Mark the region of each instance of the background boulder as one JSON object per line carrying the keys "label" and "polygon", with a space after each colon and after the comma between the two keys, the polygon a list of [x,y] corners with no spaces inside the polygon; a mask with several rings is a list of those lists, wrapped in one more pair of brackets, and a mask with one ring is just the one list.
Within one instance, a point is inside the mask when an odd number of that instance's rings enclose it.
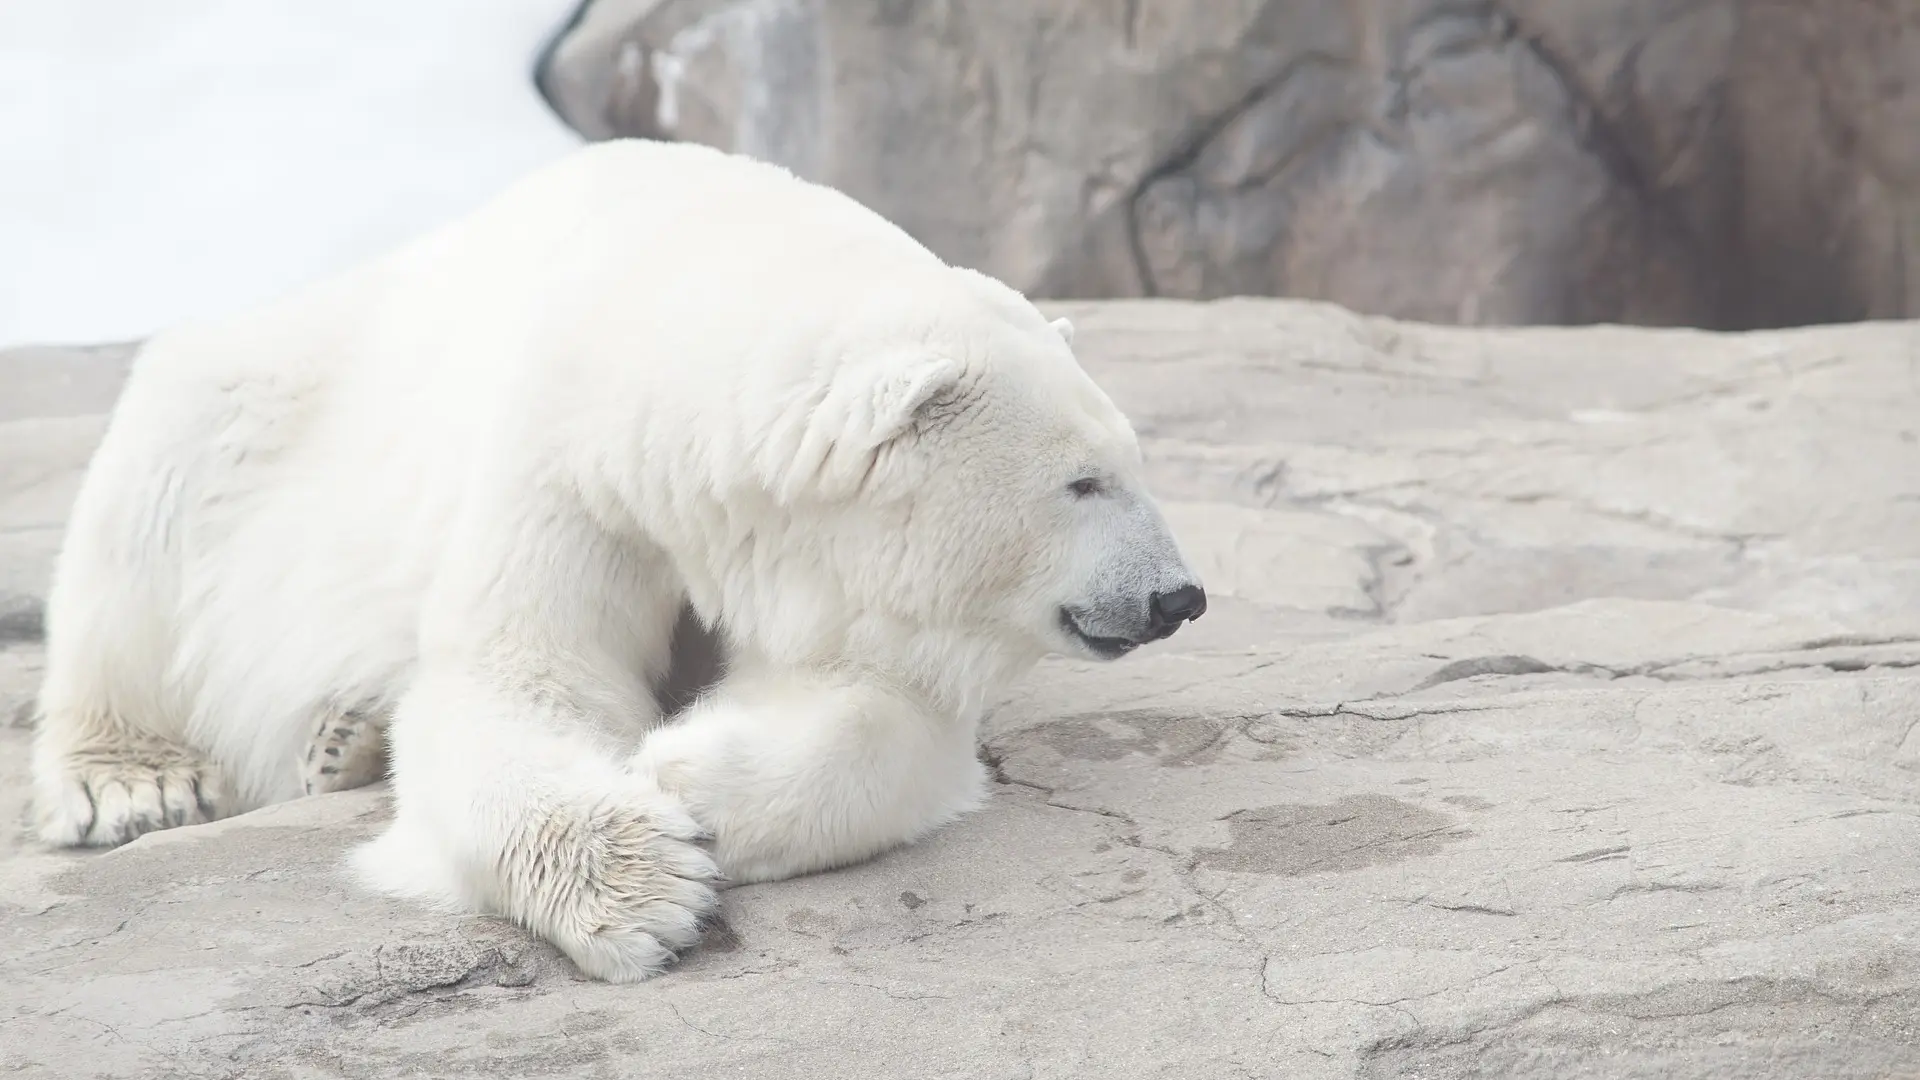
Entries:
{"label": "background boulder", "polygon": [[543,66],[542,86],[563,116],[589,138],[629,135],[699,141],[773,160],[868,202],[945,256],[1047,297],[1283,295],[1331,300],[1370,313],[1458,323],[1643,323],[1748,328],[1920,314],[1920,8],[1877,0],[1504,0],[1481,3],[1399,0],[1038,0],[967,5],[940,0],[591,0]]}

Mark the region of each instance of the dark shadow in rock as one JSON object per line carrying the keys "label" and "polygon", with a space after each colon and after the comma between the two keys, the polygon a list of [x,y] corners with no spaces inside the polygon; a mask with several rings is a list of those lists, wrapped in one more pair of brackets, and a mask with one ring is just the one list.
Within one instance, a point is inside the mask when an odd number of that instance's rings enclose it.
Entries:
{"label": "dark shadow in rock", "polygon": [[1515,676],[1546,673],[1558,670],[1552,666],[1531,657],[1515,655],[1501,655],[1468,658],[1448,663],[1420,682],[1409,692],[1415,692],[1447,683],[1484,675]]}
{"label": "dark shadow in rock", "polygon": [[0,596],[0,646],[18,642],[36,642],[44,639],[44,607],[38,599],[18,596]]}

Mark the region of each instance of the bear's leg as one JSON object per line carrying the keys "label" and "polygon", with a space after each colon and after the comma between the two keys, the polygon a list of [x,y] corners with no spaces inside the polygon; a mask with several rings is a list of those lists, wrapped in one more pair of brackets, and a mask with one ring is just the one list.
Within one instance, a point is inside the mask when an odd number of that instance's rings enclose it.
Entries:
{"label": "bear's leg", "polygon": [[589,976],[616,982],[638,981],[657,973],[697,940],[702,917],[714,908],[715,864],[698,845],[704,834],[677,801],[619,767],[616,742],[584,720],[577,703],[542,699],[538,690],[484,672],[424,672],[400,704],[390,731],[397,816],[385,834],[355,855],[362,878],[381,891],[461,909],[504,915],[558,946]]}
{"label": "bear's leg", "polygon": [[[224,776],[206,757],[189,746],[167,690],[167,620],[156,582],[166,572],[161,560],[114,554],[137,545],[122,538],[120,548],[113,543],[120,521],[108,512],[139,505],[134,495],[107,482],[123,477],[98,464],[78,500],[49,603],[47,668],[38,695],[38,715],[32,758],[35,829],[41,841],[54,846],[115,846],[152,831],[215,820],[235,809]],[[100,455],[111,463],[110,445]]]}
{"label": "bear's leg", "polygon": [[654,975],[697,939],[701,918],[715,906],[713,860],[699,845],[701,831],[682,806],[624,769],[623,758],[661,715],[647,688],[664,674],[683,591],[668,559],[636,539],[612,537],[565,499],[531,491],[491,508],[477,507],[454,538],[423,621],[421,664],[396,706],[388,734],[396,817],[386,833],[355,855],[363,879],[385,892],[506,916],[552,942],[592,977],[627,983]]}
{"label": "bear's leg", "polygon": [[795,672],[736,676],[673,723],[649,735],[630,764],[635,774],[680,800],[709,833],[721,871],[735,883],[775,880],[856,862],[918,838],[981,804],[987,778],[975,752],[976,722],[935,713],[896,693],[834,674]]}
{"label": "bear's leg", "polygon": [[220,773],[204,757],[177,742],[135,729],[102,709],[77,709],[64,705],[47,708],[39,720],[33,759],[36,832],[43,842],[57,846],[115,846],[151,831],[214,820],[224,815],[226,797]]}

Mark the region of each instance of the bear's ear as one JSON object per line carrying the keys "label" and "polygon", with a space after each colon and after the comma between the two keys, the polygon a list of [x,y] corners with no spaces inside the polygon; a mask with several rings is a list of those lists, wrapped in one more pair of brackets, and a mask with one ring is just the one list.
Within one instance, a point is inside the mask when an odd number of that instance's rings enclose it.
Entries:
{"label": "bear's ear", "polygon": [[1068,346],[1073,345],[1075,329],[1070,320],[1064,317],[1053,320],[1050,324]]}
{"label": "bear's ear", "polygon": [[962,364],[947,357],[915,350],[851,363],[838,372],[817,406],[812,410],[796,451],[782,469],[777,494],[788,502],[810,489],[815,495],[831,499],[853,496],[872,476],[890,444],[907,432],[923,409],[955,388],[962,374]]}
{"label": "bear's ear", "polygon": [[853,446],[863,450],[876,448],[902,435],[924,407],[956,386],[962,371],[961,364],[946,357],[930,354],[913,354],[906,357],[880,361],[871,366],[878,370],[849,372],[856,384],[866,383],[869,387],[863,409],[857,407],[845,435]]}

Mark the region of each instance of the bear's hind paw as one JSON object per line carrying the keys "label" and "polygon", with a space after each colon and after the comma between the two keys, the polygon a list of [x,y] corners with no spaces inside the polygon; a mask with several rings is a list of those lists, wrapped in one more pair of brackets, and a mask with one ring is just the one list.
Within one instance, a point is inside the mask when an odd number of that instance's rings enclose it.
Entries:
{"label": "bear's hind paw", "polygon": [[301,767],[303,791],[307,796],[353,789],[378,782],[385,777],[389,765],[386,739],[387,713],[368,709],[326,714],[321,718],[309,743]]}
{"label": "bear's hind paw", "polygon": [[226,815],[225,791],[217,769],[193,752],[155,738],[75,751],[64,754],[50,774],[38,776],[35,802],[36,830],[42,841],[51,845],[109,847],[126,843],[148,832],[211,821]]}

